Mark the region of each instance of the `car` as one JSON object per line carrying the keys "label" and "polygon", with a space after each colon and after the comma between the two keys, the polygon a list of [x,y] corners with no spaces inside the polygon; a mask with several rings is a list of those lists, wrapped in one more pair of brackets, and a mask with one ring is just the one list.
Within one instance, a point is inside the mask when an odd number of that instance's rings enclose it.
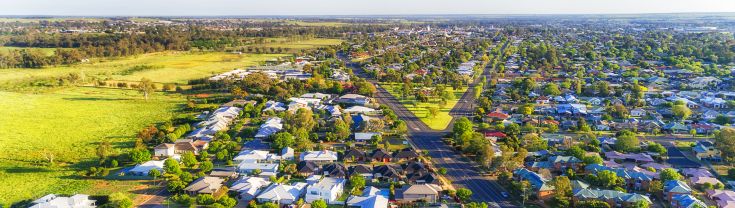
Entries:
{"label": "car", "polygon": [[509,196],[507,192],[501,192],[501,194],[504,198],[508,198]]}

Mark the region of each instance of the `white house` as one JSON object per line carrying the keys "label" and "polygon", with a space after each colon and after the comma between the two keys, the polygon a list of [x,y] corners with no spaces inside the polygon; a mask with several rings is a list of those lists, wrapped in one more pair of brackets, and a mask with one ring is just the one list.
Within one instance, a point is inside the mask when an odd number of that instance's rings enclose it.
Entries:
{"label": "white house", "polygon": [[261,125],[258,131],[255,136],[255,138],[266,138],[273,134],[277,133],[283,129],[282,119],[278,117],[271,117],[262,124]]}
{"label": "white house", "polygon": [[290,185],[274,184],[269,187],[258,196],[256,197],[257,201],[261,203],[270,202],[279,204],[284,205],[292,204],[297,201],[302,196],[304,191],[307,184],[302,182],[297,182]]}
{"label": "white house", "polygon": [[309,203],[319,199],[322,199],[329,204],[334,204],[341,194],[342,194],[345,183],[345,179],[337,178],[326,177],[317,183],[308,187],[306,193],[305,200]]}
{"label": "white house", "polygon": [[353,135],[355,135],[355,140],[358,142],[369,142],[372,138],[372,137],[376,135],[380,135],[380,133],[376,132],[357,132]]}
{"label": "white house", "polygon": [[338,160],[338,156],[336,152],[331,151],[327,150],[322,150],[324,151],[309,151],[301,153],[300,158],[301,161],[305,161],[324,162],[334,162]]}
{"label": "white house", "polygon": [[164,165],[164,161],[162,160],[158,161],[156,160],[152,160],[146,162],[142,164],[136,165],[135,167],[128,171],[129,174],[134,175],[143,176],[147,176],[150,170],[155,169],[159,169],[157,170],[161,173],[165,172],[163,171]]}
{"label": "white house", "polygon": [[348,207],[365,208],[387,208],[389,200],[386,196],[379,194],[379,189],[372,187],[367,187],[363,192],[363,196],[351,196],[347,199],[346,203]]}
{"label": "white house", "polygon": [[277,163],[258,163],[255,161],[244,161],[240,163],[239,163],[237,167],[238,174],[239,173],[244,174],[248,174],[253,172],[253,171],[257,169],[261,171],[263,172],[261,173],[277,173],[278,171],[279,164]]}
{"label": "white house", "polygon": [[640,108],[637,108],[630,111],[631,116],[637,117],[641,117],[646,115],[646,111],[645,110]]}
{"label": "white house", "polygon": [[272,183],[263,178],[257,177],[242,177],[233,183],[233,185],[228,189],[231,191],[237,192],[239,199],[245,201],[249,201],[253,199],[260,193],[262,188],[266,187]]}
{"label": "white house", "polygon": [[598,106],[602,104],[602,100],[599,98],[595,98],[597,97],[593,98],[592,98],[587,101],[592,105]]}
{"label": "white house", "polygon": [[170,157],[174,155],[175,153],[175,144],[171,143],[163,143],[159,145],[157,145],[154,149],[154,156],[159,157]]}
{"label": "white house", "polygon": [[245,149],[247,150],[242,150],[238,155],[233,158],[233,162],[238,164],[243,162],[244,161],[248,161],[263,162],[268,160],[273,157],[272,154],[267,151],[259,150],[249,150]]}
{"label": "white house", "polygon": [[286,109],[286,105],[283,103],[275,101],[267,101],[263,109],[264,112],[270,110],[272,110],[276,112],[283,111],[287,110]]}
{"label": "white house", "polygon": [[72,208],[92,208],[96,207],[96,201],[89,199],[89,195],[79,194],[74,195],[70,197],[61,197],[53,194],[49,194],[36,200],[32,202],[33,205],[29,208],[67,208],[65,207]]}
{"label": "white house", "polygon": [[371,114],[377,111],[374,109],[362,106],[353,106],[343,110],[343,113],[354,114]]}

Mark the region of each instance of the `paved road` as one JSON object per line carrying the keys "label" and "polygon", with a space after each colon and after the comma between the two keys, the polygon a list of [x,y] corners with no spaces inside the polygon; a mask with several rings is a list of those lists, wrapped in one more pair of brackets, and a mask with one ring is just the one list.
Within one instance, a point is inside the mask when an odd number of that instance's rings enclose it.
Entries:
{"label": "paved road", "polygon": [[[439,131],[433,130],[423,123],[394,97],[384,89],[380,87],[375,80],[367,79],[378,87],[375,97],[377,101],[390,107],[400,119],[406,121],[409,132],[409,138],[419,149],[428,151],[434,164],[438,167],[447,169],[447,179],[451,181],[454,186],[460,188],[467,188],[473,191],[473,201],[494,202],[503,207],[514,207],[510,200],[503,197],[500,193],[505,191],[497,182],[486,177],[481,176],[473,165],[460,155],[451,147],[442,142],[441,137],[451,132],[447,129]],[[460,98],[460,102],[449,112],[455,119],[467,112],[472,113],[472,105],[474,102],[473,89],[471,86],[466,93]],[[365,77],[364,71],[358,64],[349,62],[349,59],[343,59],[357,76]],[[471,85],[472,87],[480,79],[475,79]],[[488,68],[483,74],[488,75]]]}

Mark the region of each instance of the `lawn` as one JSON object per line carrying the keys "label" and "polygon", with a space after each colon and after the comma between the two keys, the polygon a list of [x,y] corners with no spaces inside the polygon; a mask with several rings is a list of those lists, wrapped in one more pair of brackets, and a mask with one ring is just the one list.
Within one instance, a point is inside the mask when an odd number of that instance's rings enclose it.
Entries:
{"label": "lawn", "polygon": [[428,108],[433,107],[439,107],[439,98],[434,98],[427,102],[418,102],[412,95],[406,98],[402,98],[398,90],[401,84],[395,83],[380,83],[380,86],[387,90],[391,94],[398,99],[403,105],[423,122],[432,129],[441,130],[446,129],[452,118],[449,113],[459,100],[467,89],[467,87],[463,87],[462,89],[454,90],[451,87],[447,86],[447,90],[454,94],[455,99],[449,100],[444,108],[440,108],[440,112],[434,117],[429,117]]}
{"label": "lawn", "polygon": [[[11,51],[11,50],[30,49],[38,49],[42,51],[48,56],[54,55],[57,48],[46,48],[28,47],[20,47],[4,46],[0,46],[0,53],[3,52]],[[64,50],[63,48],[62,50]]]}
{"label": "lawn", "polygon": [[249,46],[254,47],[271,47],[276,48],[299,49],[306,49],[315,48],[333,45],[340,45],[343,41],[339,39],[316,38],[308,39],[309,40],[292,41],[285,38],[268,38],[265,43],[259,44],[254,44]]}
{"label": "lawn", "polygon": [[[82,74],[86,77],[97,77],[101,79],[106,79],[128,81],[138,81],[144,77],[151,79],[155,82],[185,84],[188,80],[201,78],[238,68],[262,64],[264,61],[284,56],[284,54],[236,54],[217,52],[161,52],[114,59],[94,60],[90,63],[84,63],[71,66],[61,66],[38,69],[8,69],[0,70],[0,89],[15,89],[28,87],[22,83],[29,83],[45,79],[66,76],[71,72]],[[142,70],[131,70],[137,66],[150,66],[150,69]]]}
{"label": "lawn", "polygon": [[[144,101],[140,93],[133,90],[107,89],[86,87],[70,87],[39,94],[8,92],[1,91],[0,115],[0,146],[3,150],[0,154],[0,184],[6,184],[6,188],[0,189],[0,205],[36,198],[49,193],[68,194],[80,193],[91,194],[107,194],[118,191],[136,190],[145,187],[140,181],[112,181],[92,180],[79,177],[78,171],[86,168],[86,163],[95,157],[94,151],[99,141],[111,141],[114,147],[127,148],[132,146],[134,136],[137,131],[148,124],[163,121],[170,118],[185,98],[179,95],[168,95],[157,93],[148,101]],[[54,157],[54,164],[49,166],[46,158],[49,154]]]}

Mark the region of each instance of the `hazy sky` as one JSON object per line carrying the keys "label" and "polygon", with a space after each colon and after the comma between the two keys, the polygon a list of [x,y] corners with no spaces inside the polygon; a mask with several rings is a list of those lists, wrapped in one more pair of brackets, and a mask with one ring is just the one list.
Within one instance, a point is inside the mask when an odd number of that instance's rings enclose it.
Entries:
{"label": "hazy sky", "polygon": [[111,15],[154,16],[183,15],[344,15],[421,14],[597,14],[601,13],[612,14],[649,13],[704,12],[735,12],[735,0],[358,0],[169,0],[0,0],[0,15],[63,15],[88,16]]}

